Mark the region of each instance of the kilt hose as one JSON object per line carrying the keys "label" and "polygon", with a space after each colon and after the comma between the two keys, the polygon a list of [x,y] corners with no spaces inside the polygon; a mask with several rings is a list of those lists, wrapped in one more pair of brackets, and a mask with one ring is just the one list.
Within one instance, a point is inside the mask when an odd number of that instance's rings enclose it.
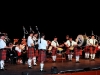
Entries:
{"label": "kilt hose", "polygon": [[46,50],[39,50],[39,54],[38,61],[40,62],[44,62],[46,58]]}
{"label": "kilt hose", "polygon": [[28,47],[27,54],[28,59],[29,58],[33,58],[35,55],[35,51],[34,47]]}
{"label": "kilt hose", "polygon": [[6,50],[4,49],[0,49],[0,60],[6,60]]}

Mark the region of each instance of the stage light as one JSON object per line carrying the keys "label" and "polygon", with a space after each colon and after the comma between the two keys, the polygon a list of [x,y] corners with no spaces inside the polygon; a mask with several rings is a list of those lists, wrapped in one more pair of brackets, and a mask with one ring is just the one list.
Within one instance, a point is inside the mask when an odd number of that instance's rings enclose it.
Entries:
{"label": "stage light", "polygon": [[57,67],[53,66],[55,67],[51,67],[51,73],[54,74],[58,74],[58,70]]}

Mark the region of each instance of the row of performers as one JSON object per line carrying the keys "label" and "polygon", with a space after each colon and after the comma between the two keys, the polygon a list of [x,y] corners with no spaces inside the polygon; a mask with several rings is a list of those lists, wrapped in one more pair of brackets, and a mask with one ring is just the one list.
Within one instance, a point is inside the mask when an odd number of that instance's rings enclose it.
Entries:
{"label": "row of performers", "polygon": [[[41,61],[40,66],[40,70],[43,71],[43,69],[45,57],[46,52],[45,52],[48,48],[48,52],[52,53],[52,59],[54,63],[56,60],[57,55],[57,51],[60,51],[64,49],[57,50],[65,46],[66,48],[65,52],[68,56],[68,58],[71,62],[73,54],[75,54],[76,60],[76,62],[79,62],[80,55],[82,55],[82,48],[77,46],[77,41],[73,41],[71,37],[63,44],[59,45],[58,40],[57,42],[57,37],[54,37],[54,39],[51,43],[46,41],[45,39],[44,41],[44,35],[42,35],[40,39],[37,41],[37,36],[38,36],[37,34],[33,36],[33,33],[30,33],[28,38],[27,41],[27,45],[23,44],[19,45],[17,42],[14,47],[12,44],[7,47],[6,46],[5,42],[2,40],[5,38],[2,34],[0,37],[0,61],[1,69],[5,68],[4,67],[4,61],[6,58],[7,52],[9,56],[9,52],[6,51],[2,48],[10,48],[11,50],[15,50],[17,53],[18,57],[24,53],[28,53],[25,55],[27,55],[28,61],[28,68],[32,68],[32,59],[33,61],[34,66],[38,65],[37,64],[36,62],[37,58],[35,57],[38,57],[38,62],[39,60]],[[90,58],[88,57],[91,56],[91,59],[94,60],[95,58],[95,54],[97,50],[97,48],[95,44],[94,46],[94,39],[96,44],[96,39],[95,40],[93,35],[90,40],[90,43],[92,44],[88,44],[84,47],[85,55],[86,58]],[[25,51],[23,50],[28,50],[26,51],[22,53],[22,51]]]}

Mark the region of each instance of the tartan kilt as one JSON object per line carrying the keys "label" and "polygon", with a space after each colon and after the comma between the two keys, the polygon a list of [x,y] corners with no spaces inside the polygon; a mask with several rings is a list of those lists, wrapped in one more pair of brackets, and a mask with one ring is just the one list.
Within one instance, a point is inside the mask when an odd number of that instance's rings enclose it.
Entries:
{"label": "tartan kilt", "polygon": [[55,56],[57,53],[57,49],[56,48],[52,48],[51,52],[52,50],[52,56]]}
{"label": "tartan kilt", "polygon": [[38,61],[40,62],[44,62],[46,58],[46,50],[39,50],[39,54]]}
{"label": "tartan kilt", "polygon": [[89,53],[89,46],[86,46],[84,49],[85,54],[86,53]]}
{"label": "tartan kilt", "polygon": [[66,50],[66,54],[72,54],[72,51],[74,50],[70,50],[68,47]]}
{"label": "tartan kilt", "polygon": [[6,60],[6,50],[4,49],[5,50],[0,50],[0,60]]}
{"label": "tartan kilt", "polygon": [[78,55],[82,55],[82,49],[76,49],[74,50],[75,52],[76,57]]}
{"label": "tartan kilt", "polygon": [[35,54],[34,50],[35,52],[34,47],[28,47],[27,54],[28,59],[29,58],[33,58],[35,55]]}
{"label": "tartan kilt", "polygon": [[38,57],[39,55],[39,50],[35,50],[35,56]]}
{"label": "tartan kilt", "polygon": [[90,54],[95,54],[96,52],[96,47],[93,48],[91,45],[90,50]]}

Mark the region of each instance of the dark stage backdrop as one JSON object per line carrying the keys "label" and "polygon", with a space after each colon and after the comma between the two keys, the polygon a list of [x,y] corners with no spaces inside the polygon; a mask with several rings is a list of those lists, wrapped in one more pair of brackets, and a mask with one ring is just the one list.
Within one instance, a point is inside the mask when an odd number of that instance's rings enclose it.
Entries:
{"label": "dark stage backdrop", "polygon": [[8,34],[11,39],[16,38],[20,38],[20,40],[23,36],[23,30],[22,26],[25,26],[26,30],[30,31],[29,30],[29,26],[31,26],[35,32],[36,30],[35,26],[38,26],[38,28],[41,33],[45,33],[46,37],[46,39],[48,39],[52,40],[54,36],[56,36],[60,39],[57,40],[63,40],[61,41],[65,40],[65,35],[69,35],[73,37],[74,39],[78,36],[76,35],[83,34],[83,36],[86,32],[90,37],[92,29],[96,35],[100,35],[99,32],[100,29],[99,28],[100,23],[99,22],[98,16],[96,14],[94,15],[91,13],[86,13],[82,14],[81,12],[79,13],[72,13],[72,11],[69,15],[65,15],[66,13],[51,12],[51,13],[48,11],[44,13],[43,14],[39,12],[37,13],[35,12],[32,16],[32,13],[28,13],[22,12],[24,13],[18,12],[13,12],[13,14],[5,14],[2,18],[0,27],[0,31],[5,32],[9,33]]}
{"label": "dark stage backdrop", "polygon": [[[72,26],[74,25],[70,25],[64,24],[66,25],[57,24],[53,25],[55,24],[48,25],[50,24],[44,24],[40,23],[42,24],[38,25],[32,24],[34,25],[29,24],[25,25],[27,24],[24,25],[25,24],[21,25],[19,24],[20,25],[16,24],[14,26],[10,26],[10,24],[8,27],[4,26],[2,26],[1,31],[3,32],[7,32],[10,39],[11,38],[12,39],[17,38],[21,38],[19,39],[23,38],[23,34],[24,36],[23,31],[23,25],[25,26],[26,30],[29,31],[29,27],[31,26],[33,30],[33,31],[37,32],[36,29],[35,25],[36,26],[37,26],[40,32],[45,34],[46,35],[46,39],[53,40],[53,37],[56,36],[57,36],[59,41],[64,41],[65,40],[65,36],[68,35],[72,36],[74,39],[78,36],[76,35],[83,34],[83,36],[86,32],[87,35],[91,35],[91,30],[94,30],[94,33],[94,34],[99,35],[98,30],[98,29],[94,27],[94,28],[89,29],[85,26],[87,25],[82,25],[76,26],[78,25]],[[29,35],[26,35],[26,39],[27,37]],[[97,29],[95,30],[93,29]]]}
{"label": "dark stage backdrop", "polygon": [[21,38],[23,37],[23,33],[22,26],[25,26],[27,30],[29,30],[29,26],[32,26],[33,30],[35,30],[34,26],[38,26],[40,32],[42,32],[46,34],[46,39],[48,39],[52,40],[54,36],[56,36],[60,39],[58,40],[64,40],[66,34],[70,35],[75,38],[76,38],[78,34],[85,34],[86,31],[87,35],[91,35],[91,30],[94,30],[94,33],[100,35],[99,32],[100,29],[99,28],[100,23],[99,20],[100,16],[98,15],[100,14],[98,8],[98,6],[96,6],[91,3],[90,3],[91,5],[85,7],[83,4],[81,8],[80,4],[79,6],[75,6],[78,4],[73,3],[76,5],[71,4],[70,6],[65,4],[56,3],[48,5],[50,4],[47,3],[43,4],[40,2],[41,3],[37,3],[37,5],[32,4],[31,6],[26,5],[28,4],[22,5],[22,2],[20,7],[17,6],[19,6],[18,4],[14,6],[9,7],[9,6],[6,7],[1,10],[0,23],[0,31],[5,32],[7,32],[10,38]]}

